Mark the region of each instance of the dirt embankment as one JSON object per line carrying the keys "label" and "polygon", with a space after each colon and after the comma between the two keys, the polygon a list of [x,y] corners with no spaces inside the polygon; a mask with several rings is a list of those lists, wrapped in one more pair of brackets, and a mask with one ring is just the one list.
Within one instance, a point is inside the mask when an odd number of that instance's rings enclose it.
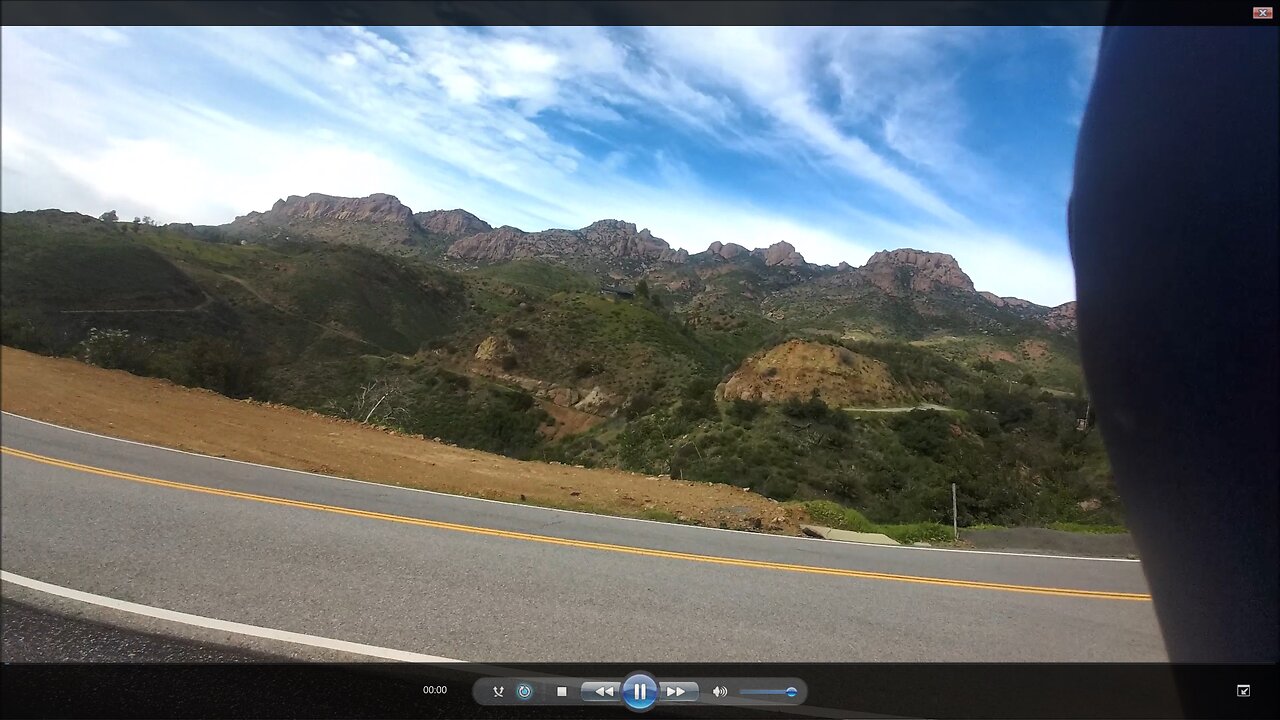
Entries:
{"label": "dirt embankment", "polygon": [[189,451],[288,468],[458,494],[627,516],[675,518],[694,524],[799,535],[799,524],[809,521],[803,511],[730,486],[689,482],[624,472],[520,461],[281,406],[234,400],[207,391],[184,388],[168,382],[95,367],[68,359],[50,358],[6,347],[0,351],[0,405],[6,411],[74,428]]}
{"label": "dirt embankment", "polygon": [[821,343],[792,340],[748,358],[734,374],[717,388],[717,394],[722,400],[736,398],[777,402],[791,398],[808,399],[815,391],[826,404],[835,407],[898,404],[910,398],[895,384],[886,366],[877,360],[860,355],[844,348]]}

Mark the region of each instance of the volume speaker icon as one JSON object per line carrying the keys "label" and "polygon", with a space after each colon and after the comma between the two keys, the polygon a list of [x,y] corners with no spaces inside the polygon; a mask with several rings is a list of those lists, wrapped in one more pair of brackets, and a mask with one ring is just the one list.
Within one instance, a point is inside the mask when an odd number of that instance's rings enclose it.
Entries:
{"label": "volume speaker icon", "polygon": [[728,695],[728,689],[723,686],[717,686],[713,688],[712,693],[715,697],[719,698],[724,697]]}

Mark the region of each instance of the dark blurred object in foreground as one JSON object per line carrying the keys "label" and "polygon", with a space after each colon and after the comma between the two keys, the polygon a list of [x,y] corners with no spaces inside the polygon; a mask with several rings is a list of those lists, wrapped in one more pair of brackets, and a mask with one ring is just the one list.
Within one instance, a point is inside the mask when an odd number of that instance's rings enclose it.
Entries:
{"label": "dark blurred object in foreground", "polygon": [[[1141,554],[1172,662],[1273,661],[1277,660],[1277,241],[1277,30],[1273,27],[1209,28],[1153,28],[1110,26],[1103,35],[1095,82],[1081,129],[1069,226],[1077,278],[1078,318],[1084,367],[1129,523]],[[1115,7],[1112,19],[1124,23],[1125,3]]]}

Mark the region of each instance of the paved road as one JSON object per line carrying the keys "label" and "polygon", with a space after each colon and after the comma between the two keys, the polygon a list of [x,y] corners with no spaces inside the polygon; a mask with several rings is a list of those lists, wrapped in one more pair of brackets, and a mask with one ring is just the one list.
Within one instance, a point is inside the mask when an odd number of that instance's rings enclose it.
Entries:
{"label": "paved road", "polygon": [[[175,452],[56,428],[5,414],[0,422],[0,565],[7,573],[119,601],[281,631],[470,661],[1163,661],[1166,656],[1139,563],[873,546],[732,532],[556,511],[361,483]],[[110,615],[112,622],[129,615],[4,582],[5,596]],[[182,623],[149,619],[148,630],[177,633]],[[236,643],[236,632],[225,632],[219,641]]]}
{"label": "paved road", "polygon": [[103,622],[60,613],[35,605],[4,598],[0,603],[0,625],[4,639],[3,662],[97,662],[120,663],[149,662],[186,663],[278,662],[280,658],[264,654],[223,647],[188,639],[138,631]]}

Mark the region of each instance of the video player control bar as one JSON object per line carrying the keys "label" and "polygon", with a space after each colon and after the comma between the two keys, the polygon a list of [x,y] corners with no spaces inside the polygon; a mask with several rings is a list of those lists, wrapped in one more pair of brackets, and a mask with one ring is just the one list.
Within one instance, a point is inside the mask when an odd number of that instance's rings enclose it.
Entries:
{"label": "video player control bar", "polygon": [[633,672],[621,679],[552,677],[506,677],[481,679],[473,685],[473,698],[478,704],[488,706],[514,706],[527,705],[550,706],[622,705],[636,712],[644,712],[658,705],[696,704],[726,706],[753,706],[802,705],[807,697],[807,685],[798,678],[774,677],[709,677],[658,679],[645,672]]}

